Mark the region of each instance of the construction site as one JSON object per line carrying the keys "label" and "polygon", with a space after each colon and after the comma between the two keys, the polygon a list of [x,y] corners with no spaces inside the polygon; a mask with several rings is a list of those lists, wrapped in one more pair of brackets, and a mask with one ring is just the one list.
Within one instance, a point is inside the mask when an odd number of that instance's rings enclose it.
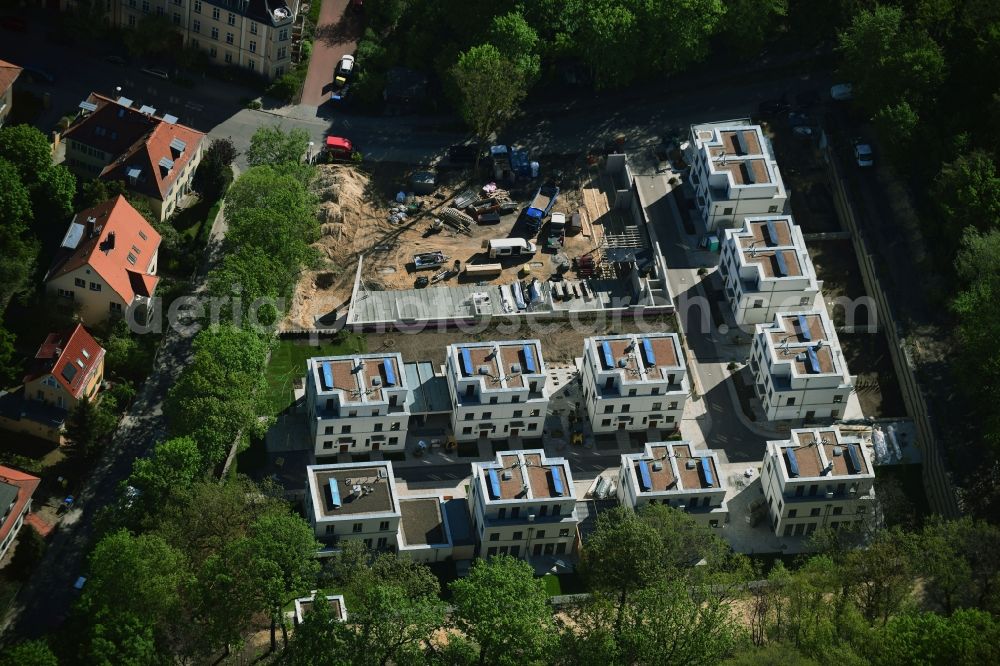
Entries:
{"label": "construction site", "polygon": [[[416,324],[469,322],[496,315],[565,316],[565,313],[652,307],[669,312],[672,304],[664,278],[665,265],[648,232],[643,208],[633,187],[625,155],[611,155],[597,164],[584,163],[553,178],[511,183],[469,183],[462,175],[448,172],[408,174],[407,187],[393,194],[390,187],[404,178],[402,173],[380,187],[378,173],[369,174],[351,165],[324,165],[314,187],[320,202],[321,239],[315,244],[323,259],[322,267],[302,273],[284,330],[324,330],[344,325],[357,330],[404,327]],[[419,180],[428,176],[433,179],[429,186]]]}

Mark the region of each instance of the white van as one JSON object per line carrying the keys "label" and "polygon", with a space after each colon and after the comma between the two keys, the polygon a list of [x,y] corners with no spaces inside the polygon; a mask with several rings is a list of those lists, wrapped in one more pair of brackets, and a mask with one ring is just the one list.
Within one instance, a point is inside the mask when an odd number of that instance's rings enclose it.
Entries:
{"label": "white van", "polygon": [[512,256],[522,256],[535,254],[537,248],[535,244],[523,238],[506,238],[504,239],[492,239],[484,242],[483,248],[488,250],[490,258],[494,258]]}

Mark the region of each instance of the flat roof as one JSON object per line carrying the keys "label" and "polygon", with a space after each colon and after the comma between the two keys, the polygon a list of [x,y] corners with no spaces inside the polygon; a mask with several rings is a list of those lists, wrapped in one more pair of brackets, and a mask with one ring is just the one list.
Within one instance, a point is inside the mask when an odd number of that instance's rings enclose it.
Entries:
{"label": "flat roof", "polygon": [[437,498],[400,498],[401,526],[404,543],[408,545],[438,545],[447,543],[446,531],[444,525],[445,519],[441,511],[441,501]]}
{"label": "flat roof", "polygon": [[427,360],[421,362],[404,364],[404,371],[406,378],[406,385],[411,389],[408,393],[408,404],[410,412],[414,414],[419,414],[449,412],[451,408],[451,401],[446,377],[436,375],[433,364]]}
{"label": "flat roof", "polygon": [[344,402],[348,403],[381,402],[387,399],[384,389],[389,388],[405,389],[407,385],[405,373],[401,373],[398,354],[366,354],[312,358],[314,378],[319,394],[326,394],[340,390],[344,395]]}
{"label": "flat roof", "polygon": [[[838,430],[834,428],[812,430],[793,430],[790,442],[780,444],[779,450],[782,454],[782,463],[789,478],[805,478],[867,475],[872,473],[859,441],[842,439]],[[797,473],[793,476],[789,459],[792,455],[797,465]]]}
{"label": "flat roof", "polygon": [[495,341],[479,343],[456,344],[451,346],[454,366],[459,375],[464,378],[481,378],[484,390],[488,391],[509,388],[523,388],[525,384],[523,376],[540,376],[545,373],[540,344],[535,340]]}
{"label": "flat roof", "polygon": [[785,215],[746,217],[743,228],[726,231],[727,237],[736,243],[741,264],[747,266],[759,266],[764,278],[800,277],[812,273],[804,263],[811,265],[807,249],[801,237],[794,234],[795,226],[790,216]]}
{"label": "flat roof", "polygon": [[[700,455],[692,450],[689,445],[673,445],[673,448],[682,485],[685,490],[696,489],[717,489],[721,488],[720,478],[716,468],[714,458],[710,455]],[[703,462],[707,463],[712,474],[711,484],[704,476]],[[688,465],[689,461],[694,462],[693,468]]]}
{"label": "flat roof", "polygon": [[[547,458],[541,450],[527,451],[503,452],[498,454],[498,462],[474,463],[474,470],[483,484],[486,492],[485,498],[489,501],[506,500],[570,499],[575,497],[570,470],[565,460],[561,458]],[[499,497],[495,497],[492,488],[491,471],[494,473],[499,487]],[[556,490],[561,488],[561,494]]]}
{"label": "flat roof", "polygon": [[[344,619],[344,608],[341,595],[327,595],[325,598],[326,602],[332,607],[334,616],[340,619]],[[315,602],[313,597],[304,597],[297,600],[299,622],[303,619],[306,614],[312,610]]]}
{"label": "flat roof", "polygon": [[636,478],[642,479],[640,470],[642,461],[646,461],[652,488],[648,491],[643,491],[640,486],[640,492],[660,492],[678,489],[677,483],[678,479],[674,474],[673,467],[670,463],[670,452],[668,446],[651,446],[649,451],[652,455],[632,460],[636,473]]}
{"label": "flat roof", "polygon": [[[667,380],[669,375],[685,369],[679,353],[679,337],[674,333],[656,333],[654,334],[631,334],[615,336],[597,336],[590,338],[594,353],[594,362],[598,365],[601,372],[616,372],[621,376],[622,382],[657,381]],[[605,342],[611,354],[612,367],[608,364],[604,349]]]}
{"label": "flat roof", "polygon": [[[395,509],[393,495],[391,467],[387,465],[359,466],[355,467],[339,466],[316,466],[308,468],[310,476],[315,479],[315,486],[311,488],[317,517],[322,518],[334,518],[367,514],[392,513]],[[338,493],[341,501],[339,508],[335,508],[329,480],[335,480]],[[380,473],[387,475],[381,478]]]}
{"label": "flat roof", "polygon": [[[694,490],[722,489],[721,481],[713,450],[695,450],[688,442],[672,442],[668,443],[648,443],[644,454],[624,454],[622,460],[632,466],[636,479],[639,483],[638,493],[688,492]],[[643,476],[643,466],[651,484],[649,490],[644,489]],[[704,473],[707,464],[708,476]]]}
{"label": "flat roof", "polygon": [[769,352],[774,361],[789,362],[798,375],[824,374],[839,373],[834,350],[839,347],[839,340],[833,335],[828,334],[832,329],[826,316],[820,310],[800,313],[778,313],[771,325],[763,325],[767,335]]}

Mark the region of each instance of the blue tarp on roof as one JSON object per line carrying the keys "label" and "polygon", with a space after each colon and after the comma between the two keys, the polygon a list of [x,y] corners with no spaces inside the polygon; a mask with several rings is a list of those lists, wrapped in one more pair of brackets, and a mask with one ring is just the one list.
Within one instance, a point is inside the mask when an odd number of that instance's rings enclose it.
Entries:
{"label": "blue tarp on roof", "polygon": [[472,376],[473,372],[471,356],[470,352],[468,348],[462,348],[461,353],[462,362],[463,370],[463,374],[467,376]]}
{"label": "blue tarp on roof", "polygon": [[527,344],[523,346],[523,354],[524,352],[526,371],[529,373],[533,373],[537,371],[536,368],[533,350],[532,346]]}
{"label": "blue tarp on roof", "polygon": [[646,363],[650,366],[655,366],[655,357],[652,345],[649,339],[643,339],[643,350],[645,357]]}
{"label": "blue tarp on roof", "polygon": [[342,506],[342,502],[337,481],[335,478],[330,478],[328,482],[331,498],[331,503],[334,508],[338,508]]}
{"label": "blue tarp on roof", "polygon": [[811,341],[812,337],[810,328],[809,328],[807,319],[805,315],[798,315],[798,324],[800,331],[800,335],[803,339],[807,341]]}
{"label": "blue tarp on roof", "polygon": [[609,344],[606,340],[601,343],[601,347],[605,368],[609,369],[615,367],[613,355]]}
{"label": "blue tarp on roof", "polygon": [[564,486],[561,477],[560,469],[554,466],[551,470],[554,491],[556,495],[561,496],[565,494]]}
{"label": "blue tarp on roof", "polygon": [[333,389],[334,383],[331,365],[328,361],[321,364],[322,374],[321,372],[322,380],[322,388],[325,390]]}
{"label": "blue tarp on roof", "polygon": [[652,485],[650,471],[647,461],[639,461],[640,483],[642,491],[649,491],[652,489]]}
{"label": "blue tarp on roof", "polygon": [[395,386],[396,382],[396,379],[391,360],[387,359],[388,360],[383,361],[383,366],[385,370],[386,380],[387,386]]}
{"label": "blue tarp on roof", "polygon": [[707,486],[712,486],[714,483],[713,475],[712,475],[710,459],[709,457],[701,457],[701,467],[705,482]]}
{"label": "blue tarp on roof", "polygon": [[807,350],[808,368],[809,372],[814,373],[820,373],[820,367],[817,354],[815,348],[809,347]]}
{"label": "blue tarp on roof", "polygon": [[501,495],[500,482],[497,473],[495,469],[489,469],[488,472],[490,491],[493,499],[499,499]]}
{"label": "blue tarp on roof", "polygon": [[791,477],[798,477],[800,472],[795,454],[791,448],[785,448],[784,452],[788,463],[789,473]]}
{"label": "blue tarp on roof", "polygon": [[846,448],[848,455],[848,461],[850,465],[852,474],[857,474],[862,472],[862,467],[858,453],[854,444],[848,444]]}
{"label": "blue tarp on roof", "polygon": [[781,252],[776,252],[774,256],[777,264],[777,272],[779,277],[784,277],[788,276],[788,268],[784,257]]}

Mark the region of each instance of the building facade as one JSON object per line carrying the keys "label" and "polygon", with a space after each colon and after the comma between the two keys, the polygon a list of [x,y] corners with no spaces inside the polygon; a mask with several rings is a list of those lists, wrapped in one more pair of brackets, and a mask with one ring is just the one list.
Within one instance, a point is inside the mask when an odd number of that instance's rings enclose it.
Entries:
{"label": "building facade", "polygon": [[315,465],[307,467],[306,508],[308,521],[313,526],[316,538],[328,547],[327,552],[334,551],[343,540],[360,540],[368,549],[395,550],[401,518],[400,502],[396,490],[391,461],[380,462]]}
{"label": "building facade", "polygon": [[62,135],[65,147],[65,165],[82,177],[122,182],[129,191],[144,198],[161,221],[173,214],[192,190],[192,182],[205,146],[205,134],[179,123],[177,117],[166,113],[162,117],[156,115],[157,109],[143,104],[137,108],[133,101],[125,97],[114,99],[94,93],[80,104],[80,112]]}
{"label": "building facade", "polygon": [[853,390],[853,379],[850,375],[833,326],[824,309],[802,312],[778,313],[771,324],[758,325],[751,347],[750,366],[755,382],[755,390],[768,420],[802,420],[807,422],[842,418],[849,398]]}
{"label": "building facade", "polygon": [[528,438],[541,438],[549,400],[544,363],[539,340],[523,340],[458,344],[448,345],[445,371],[453,407],[451,415],[452,430],[457,441],[474,441],[481,437],[489,439]]}
{"label": "building facade", "polygon": [[619,502],[634,509],[650,504],[664,504],[686,512],[701,524],[718,528],[728,520],[728,509],[725,499],[727,490],[721,476],[718,454],[711,450],[695,450],[689,442],[647,443],[644,452],[622,455],[617,493]]}
{"label": "building facade", "polygon": [[594,433],[612,433],[618,430],[643,431],[650,429],[677,430],[681,423],[684,407],[690,392],[683,352],[677,334],[669,333],[649,333],[592,337],[585,340],[581,371],[583,396]]}
{"label": "building facade", "polygon": [[306,398],[312,439],[316,458],[335,456],[340,453],[358,453],[381,450],[401,451],[405,446],[410,415],[409,398],[410,392],[400,353],[313,357],[307,361]]}
{"label": "building facade", "polygon": [[13,91],[15,83],[22,71],[22,68],[0,59],[0,127],[2,127],[13,108]]}
{"label": "building facade", "polygon": [[740,227],[746,216],[784,213],[787,195],[773,151],[760,126],[750,124],[748,118],[726,122],[697,124],[691,127],[688,157],[691,168],[689,177],[703,221],[709,231],[722,227]]}
{"label": "building facade", "polygon": [[128,313],[138,321],[146,321],[152,312],[157,283],[158,253],[161,237],[145,219],[121,195],[75,215],[62,241],[55,261],[45,277],[47,291],[71,304],[85,323],[94,324]]}
{"label": "building facade", "polygon": [[299,25],[299,0],[113,0],[115,4],[111,19],[122,28],[135,28],[146,16],[159,15],[170,20],[184,45],[205,52],[212,64],[239,66],[269,79],[277,78],[292,69],[291,61],[293,38],[297,37],[295,25]]}
{"label": "building facade", "polygon": [[742,229],[726,229],[721,245],[719,269],[726,295],[737,323],[741,325],[759,324],[772,321],[776,313],[795,310],[812,309],[821,286],[818,280],[800,228],[794,224],[790,216],[746,217]]}
{"label": "building facade", "polygon": [[39,478],[14,469],[0,466],[0,511],[2,515],[0,522],[0,561],[6,556],[24,522],[25,518],[30,511],[32,503],[32,496],[40,482]]}
{"label": "building facade", "polygon": [[517,557],[572,554],[576,548],[579,521],[571,471],[565,458],[548,458],[541,449],[499,452],[495,461],[472,463],[472,474],[468,500],[480,558],[507,554]]}
{"label": "building facade", "polygon": [[837,428],[792,430],[790,440],[768,442],[761,479],[772,529],[777,536],[806,536],[820,528],[841,529],[860,528],[871,512],[874,499],[874,470],[866,448],[858,439],[843,437]]}
{"label": "building facade", "polygon": [[84,398],[95,399],[103,379],[105,351],[81,324],[70,330],[50,334],[38,349],[28,373],[24,378],[25,398],[41,402],[70,411]]}

